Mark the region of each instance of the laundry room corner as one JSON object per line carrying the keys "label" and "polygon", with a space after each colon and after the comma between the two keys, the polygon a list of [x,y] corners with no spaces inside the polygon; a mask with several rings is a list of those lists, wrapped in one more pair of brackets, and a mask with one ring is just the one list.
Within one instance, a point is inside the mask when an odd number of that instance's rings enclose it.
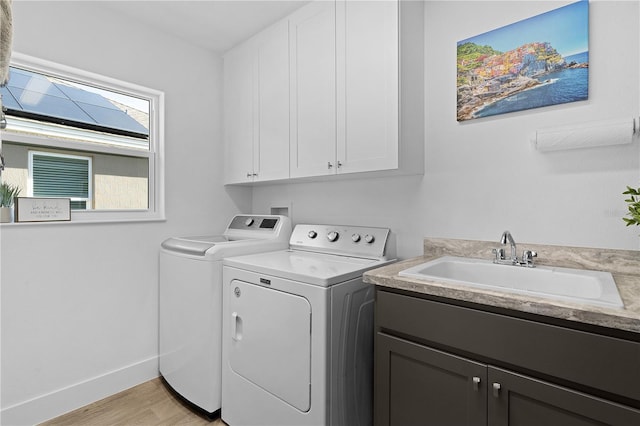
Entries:
{"label": "laundry room corner", "polygon": [[[3,224],[0,233],[1,252],[2,424],[23,425],[36,424],[158,376],[158,250],[162,241],[172,235],[203,234],[213,229],[222,229],[231,216],[250,206],[250,194],[244,190],[227,192],[222,185],[222,136],[221,121],[222,63],[220,57],[120,14],[87,2],[36,2],[14,2],[14,51],[157,89],[165,93],[164,198],[164,219],[156,221],[138,221],[103,223],[67,223]],[[198,79],[200,96],[193,96],[192,78]]]}

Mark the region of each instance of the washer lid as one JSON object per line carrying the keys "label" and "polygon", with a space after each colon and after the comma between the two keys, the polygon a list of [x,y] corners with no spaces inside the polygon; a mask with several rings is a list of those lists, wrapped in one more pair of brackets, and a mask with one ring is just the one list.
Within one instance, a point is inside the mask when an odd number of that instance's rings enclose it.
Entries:
{"label": "washer lid", "polygon": [[342,282],[362,276],[364,271],[385,265],[391,261],[375,259],[368,259],[295,250],[280,250],[282,251],[269,252],[228,258],[224,260],[224,265],[277,277],[324,287],[328,287]]}
{"label": "washer lid", "polygon": [[204,256],[207,250],[219,243],[227,242],[230,240],[226,236],[220,235],[216,235],[212,236],[175,237],[171,238],[164,241],[161,245],[164,248],[171,251],[184,253],[194,255]]}

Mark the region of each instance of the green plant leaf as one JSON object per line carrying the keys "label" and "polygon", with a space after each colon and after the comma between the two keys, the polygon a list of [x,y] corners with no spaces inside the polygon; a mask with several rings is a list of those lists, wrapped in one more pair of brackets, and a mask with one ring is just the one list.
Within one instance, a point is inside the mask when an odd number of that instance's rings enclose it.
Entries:
{"label": "green plant leaf", "polygon": [[640,202],[638,196],[640,196],[640,188],[633,188],[627,185],[627,190],[622,193],[625,195],[631,195],[624,200],[628,205],[628,210],[627,217],[623,217],[623,221],[626,223],[626,226],[636,225],[640,225]]}
{"label": "green plant leaf", "polygon": [[636,189],[629,186],[627,186],[627,191],[623,192],[623,194],[627,194],[640,195],[640,188]]}

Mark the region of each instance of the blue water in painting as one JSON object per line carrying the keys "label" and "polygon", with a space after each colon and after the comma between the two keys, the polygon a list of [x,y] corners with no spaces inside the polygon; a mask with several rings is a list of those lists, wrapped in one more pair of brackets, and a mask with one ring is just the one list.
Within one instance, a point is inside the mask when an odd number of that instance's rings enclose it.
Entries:
{"label": "blue water in painting", "polygon": [[[565,69],[537,77],[543,84],[498,101],[485,107],[474,114],[475,117],[482,117],[563,103],[578,101],[588,99],[588,68],[577,68],[573,69]],[[588,62],[588,51],[565,57],[567,63],[574,61],[578,63]]]}
{"label": "blue water in painting", "polygon": [[571,63],[572,61],[578,63],[588,63],[589,59],[589,55],[588,51],[587,51],[564,57],[566,63]]}

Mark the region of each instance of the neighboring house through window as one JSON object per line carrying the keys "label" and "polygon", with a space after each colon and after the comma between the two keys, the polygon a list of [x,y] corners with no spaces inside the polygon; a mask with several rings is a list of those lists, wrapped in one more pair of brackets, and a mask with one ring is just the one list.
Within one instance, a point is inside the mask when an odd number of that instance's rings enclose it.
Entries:
{"label": "neighboring house through window", "polygon": [[92,157],[86,157],[35,151],[29,151],[29,181],[28,196],[37,197],[59,197],[70,198],[72,210],[84,210],[92,208],[92,187],[91,183],[92,169]]}
{"label": "neighboring house through window", "polygon": [[0,89],[3,106],[6,110],[8,127],[2,134],[2,150],[7,164],[1,179],[22,187],[21,196],[70,198],[72,203],[72,221],[84,221],[162,219],[164,215],[163,200],[162,148],[164,96],[162,92],[40,60],[13,53],[9,83]]}

